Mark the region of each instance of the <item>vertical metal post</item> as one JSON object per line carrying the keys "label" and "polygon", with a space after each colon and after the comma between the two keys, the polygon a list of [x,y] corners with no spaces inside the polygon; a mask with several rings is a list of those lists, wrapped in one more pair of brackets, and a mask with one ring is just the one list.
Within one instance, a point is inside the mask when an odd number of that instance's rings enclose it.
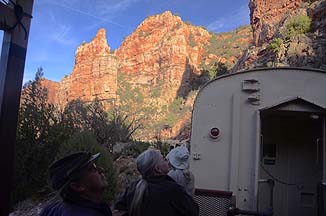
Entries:
{"label": "vertical metal post", "polygon": [[[13,179],[14,159],[14,153],[16,141],[16,135],[17,119],[19,107],[25,61],[29,30],[31,18],[25,15],[20,22],[26,28],[26,34],[21,25],[19,24],[13,29],[4,33],[3,44],[1,53],[0,68],[0,150],[0,168],[1,172],[0,185],[0,216],[9,215],[10,203]],[[1,21],[6,19],[12,22],[16,22],[16,16],[13,9],[2,5],[1,10],[5,11],[0,14]],[[33,0],[17,0],[16,4],[21,6],[26,14],[32,14]]]}

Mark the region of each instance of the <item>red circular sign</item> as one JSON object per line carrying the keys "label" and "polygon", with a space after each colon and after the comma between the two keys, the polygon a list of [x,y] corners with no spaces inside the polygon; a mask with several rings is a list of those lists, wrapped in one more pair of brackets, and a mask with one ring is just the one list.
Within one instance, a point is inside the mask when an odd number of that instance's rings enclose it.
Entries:
{"label": "red circular sign", "polygon": [[210,133],[211,137],[215,139],[218,138],[219,134],[220,136],[220,130],[217,128],[215,127],[211,129]]}

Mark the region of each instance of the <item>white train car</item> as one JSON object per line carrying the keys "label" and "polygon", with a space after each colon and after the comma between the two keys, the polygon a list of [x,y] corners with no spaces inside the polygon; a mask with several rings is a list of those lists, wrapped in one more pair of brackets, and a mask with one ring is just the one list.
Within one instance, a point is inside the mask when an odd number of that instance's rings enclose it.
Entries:
{"label": "white train car", "polygon": [[212,215],[223,214],[227,211],[231,214],[243,214],[247,212],[233,209],[213,210],[218,205],[230,207],[230,202],[213,204],[209,207],[208,200],[201,200],[217,193],[219,198],[226,198],[232,194],[233,205],[252,214],[261,215],[270,215],[271,211],[278,216],[294,215],[299,216],[325,216],[326,160],[325,127],[326,101],[326,71],[308,69],[292,68],[267,68],[246,71],[219,77],[206,84],[199,92],[195,101],[192,116],[192,129],[190,146],[192,156],[190,167],[195,176],[195,186],[204,196],[195,198],[200,202],[201,215]]}

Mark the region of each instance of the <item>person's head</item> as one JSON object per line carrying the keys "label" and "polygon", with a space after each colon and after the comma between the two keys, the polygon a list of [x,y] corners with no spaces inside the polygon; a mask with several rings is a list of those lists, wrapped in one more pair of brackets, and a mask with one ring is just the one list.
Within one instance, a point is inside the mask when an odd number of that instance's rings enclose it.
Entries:
{"label": "person's head", "polygon": [[169,169],[168,163],[164,158],[160,152],[159,150],[149,149],[140,154],[137,158],[137,168],[140,173],[143,177],[144,178],[157,175],[165,175],[168,173]]}
{"label": "person's head", "polygon": [[182,170],[190,168],[189,167],[189,159],[190,155],[188,149],[184,146],[180,146],[171,150],[166,157],[173,168]]}
{"label": "person's head", "polygon": [[63,199],[70,199],[78,197],[82,197],[94,200],[98,200],[102,195],[107,184],[102,168],[96,166],[95,161],[100,155],[99,153],[93,155],[87,152],[78,152],[69,155],[63,158],[56,161],[50,165],[50,174],[53,188],[58,191]]}
{"label": "person's head", "polygon": [[137,161],[137,168],[143,178],[137,183],[133,199],[129,211],[129,215],[138,216],[142,215],[142,209],[144,192],[145,192],[148,186],[147,180],[145,180],[149,177],[161,175],[166,175],[169,171],[169,167],[168,163],[162,155],[159,150],[149,149],[140,154],[137,158],[136,163]]}

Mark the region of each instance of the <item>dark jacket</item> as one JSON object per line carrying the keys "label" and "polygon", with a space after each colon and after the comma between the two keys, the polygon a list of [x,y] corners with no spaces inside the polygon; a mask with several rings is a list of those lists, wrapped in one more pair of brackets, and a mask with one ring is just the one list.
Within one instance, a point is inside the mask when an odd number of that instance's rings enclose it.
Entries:
{"label": "dark jacket", "polygon": [[110,208],[107,204],[103,203],[99,204],[93,202],[85,199],[78,199],[80,200],[70,201],[59,201],[53,202],[48,205],[44,208],[40,214],[40,216],[112,216],[112,214]]}
{"label": "dark jacket", "polygon": [[[182,187],[175,182],[172,178],[166,175],[151,177],[146,179],[148,185],[147,189],[144,194],[144,202],[142,206],[142,215],[145,216],[197,216],[199,211],[198,206],[194,201],[185,191]],[[115,209],[128,212],[129,208],[130,209],[136,186],[138,181],[131,184],[126,190],[119,200],[115,203]]]}

